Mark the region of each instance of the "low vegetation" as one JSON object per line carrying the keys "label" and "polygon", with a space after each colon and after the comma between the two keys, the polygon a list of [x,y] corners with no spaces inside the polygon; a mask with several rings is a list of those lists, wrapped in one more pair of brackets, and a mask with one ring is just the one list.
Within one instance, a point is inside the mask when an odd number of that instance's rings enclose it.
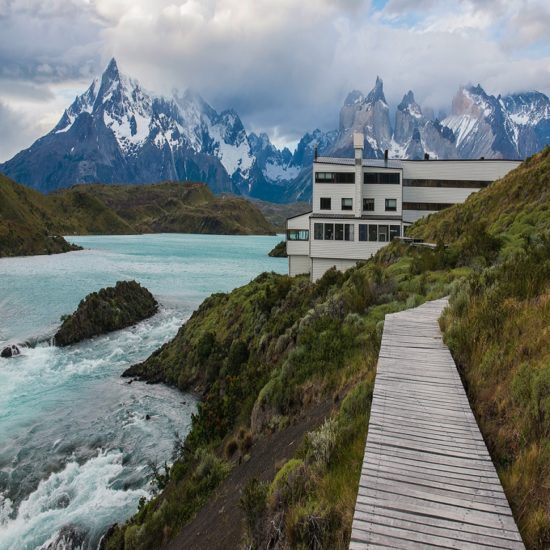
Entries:
{"label": "low vegetation", "polygon": [[[144,505],[126,525],[116,527],[106,543],[108,548],[148,548],[169,542],[219,485],[230,467],[238,472],[241,461],[255,461],[255,445],[241,447],[245,433],[256,442],[300,421],[301,416],[318,403],[330,403],[329,415],[297,442],[293,457],[281,464],[275,477],[268,482],[252,479],[242,486],[239,511],[227,510],[236,526],[242,522],[242,541],[248,548],[347,548],[366,434],[379,345],[385,314],[451,294],[451,303],[442,320],[445,337],[459,365],[469,395],[527,547],[541,550],[549,545],[549,385],[550,253],[549,218],[550,156],[550,147],[509,175],[459,206],[430,217],[413,228],[414,235],[440,242],[435,251],[393,242],[372,259],[342,274],[331,269],[315,284],[305,278],[266,274],[228,294],[216,294],[206,300],[172,340],[144,362],[129,369],[126,374],[199,392],[203,396],[187,439],[179,449],[164,490]],[[504,206],[508,220],[504,224],[498,213]]]}
{"label": "low vegetation", "polygon": [[150,292],[135,281],[118,281],[114,287],[108,287],[92,293],[83,299],[75,312],[62,318],[62,324],[54,337],[55,345],[64,346],[78,342],[84,339],[127,327],[132,325],[155,314],[158,309],[158,303]]}

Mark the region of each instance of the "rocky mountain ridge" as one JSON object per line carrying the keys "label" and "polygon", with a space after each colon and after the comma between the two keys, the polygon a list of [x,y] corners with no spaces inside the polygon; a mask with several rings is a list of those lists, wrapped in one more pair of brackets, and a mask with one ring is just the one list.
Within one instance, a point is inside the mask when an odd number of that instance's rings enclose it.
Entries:
{"label": "rocky mountain ridge", "polygon": [[100,78],[96,78],[85,92],[74,100],[53,130],[0,166],[0,171],[20,182],[46,193],[78,183],[149,183],[161,181],[205,181],[215,193],[229,192],[274,202],[287,202],[311,199],[311,165],[316,147],[320,154],[336,156],[351,154],[353,132],[360,131],[365,134],[365,157],[381,158],[387,148],[391,157],[421,159],[426,152],[433,158],[526,158],[550,143],[550,99],[541,92],[528,92],[496,97],[486,93],[480,85],[461,87],[452,102],[452,113],[441,120],[434,117],[432,109],[422,109],[411,90],[406,93],[397,108],[393,125],[381,80],[378,76],[372,90],[366,95],[356,89],[348,94],[340,111],[338,129],[326,132],[318,129],[304,134],[293,153],[287,148],[279,149],[272,144],[267,134],[248,133],[237,113],[232,108],[218,112],[194,91],[176,92],[169,98],[155,95],[142,88],[139,82],[121,73],[113,58]]}

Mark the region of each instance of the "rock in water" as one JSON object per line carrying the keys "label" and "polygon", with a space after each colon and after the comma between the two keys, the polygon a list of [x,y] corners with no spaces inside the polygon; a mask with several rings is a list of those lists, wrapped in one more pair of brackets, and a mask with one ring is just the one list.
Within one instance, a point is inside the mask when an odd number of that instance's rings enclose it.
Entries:
{"label": "rock in water", "polygon": [[268,255],[271,257],[287,257],[286,245],[286,241],[281,241],[270,251]]}
{"label": "rock in water", "polygon": [[85,548],[86,538],[87,533],[79,526],[70,524],[61,528],[55,539],[51,540],[42,546],[40,550],[80,550]]}
{"label": "rock in water", "polygon": [[9,345],[2,349],[0,356],[3,358],[9,358],[17,356],[21,353],[19,348],[15,345]]}
{"label": "rock in water", "polygon": [[84,339],[121,329],[132,325],[155,314],[158,310],[158,303],[150,292],[135,281],[118,281],[115,286],[102,289],[87,296],[80,303],[76,311],[71,315],[64,318],[61,326],[54,338],[56,345],[64,346],[78,342]]}

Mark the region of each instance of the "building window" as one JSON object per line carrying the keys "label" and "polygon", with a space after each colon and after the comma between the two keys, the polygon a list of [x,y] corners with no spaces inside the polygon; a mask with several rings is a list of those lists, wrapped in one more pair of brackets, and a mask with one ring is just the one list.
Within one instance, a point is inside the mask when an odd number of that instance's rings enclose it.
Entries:
{"label": "building window", "polygon": [[364,184],[400,184],[400,174],[396,172],[364,172]]}
{"label": "building window", "polygon": [[314,239],[317,240],[323,240],[323,224],[321,223],[315,223],[314,226]]}
{"label": "building window", "polygon": [[378,226],[376,225],[369,225],[369,241],[373,242],[378,240]]}
{"label": "building window", "polygon": [[397,199],[385,199],[385,210],[388,211],[396,211],[397,209]]}
{"label": "building window", "polygon": [[390,225],[389,232],[390,236],[390,240],[392,240],[397,237],[400,237],[401,235],[401,229],[399,225]]}
{"label": "building window", "polygon": [[353,208],[353,199],[351,198],[342,198],[341,201],[341,209],[344,210],[352,210]]}
{"label": "building window", "polygon": [[359,241],[367,241],[367,237],[368,227],[366,224],[359,224]]}
{"label": "building window", "polygon": [[292,241],[308,241],[309,239],[309,230],[306,230],[291,229],[287,230],[287,240]]}
{"label": "building window", "polygon": [[450,203],[430,203],[408,202],[403,202],[403,209],[408,210],[436,211],[439,211],[454,205]]}
{"label": "building window", "polygon": [[354,239],[354,225],[352,224],[345,224],[344,231],[344,240],[349,241],[353,241]]}
{"label": "building window", "polygon": [[419,179],[403,179],[403,186],[410,187],[431,187],[454,188],[465,188],[478,189],[486,187],[491,183],[490,181],[468,180],[441,180]]}
{"label": "building window", "polygon": [[335,224],[335,240],[344,240],[344,225],[342,224],[337,224],[339,223]]}
{"label": "building window", "polygon": [[324,224],[324,240],[334,240],[334,224]]}
{"label": "building window", "polygon": [[315,172],[315,183],[346,183],[351,184],[355,183],[355,172]]}
{"label": "building window", "polygon": [[320,200],[320,209],[323,210],[331,210],[331,198],[327,198],[321,197]]}
{"label": "building window", "polygon": [[363,211],[374,211],[375,209],[375,199],[373,198],[364,198],[363,201]]}
{"label": "building window", "polygon": [[388,226],[386,225],[379,225],[378,228],[378,241],[381,242],[387,242],[388,240]]}

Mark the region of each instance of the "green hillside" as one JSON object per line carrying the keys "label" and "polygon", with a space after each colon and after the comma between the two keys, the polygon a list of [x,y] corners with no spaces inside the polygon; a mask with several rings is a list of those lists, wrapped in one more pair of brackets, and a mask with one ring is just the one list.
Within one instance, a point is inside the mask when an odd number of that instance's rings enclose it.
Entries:
{"label": "green hillside", "polygon": [[[223,234],[274,234],[274,229],[265,219],[259,210],[247,200],[235,197],[219,197],[214,195],[205,184],[168,182],[151,185],[80,185],[51,194],[51,198],[61,209],[65,209],[72,213],[71,223],[76,224],[76,229],[69,232],[100,233],[150,233],[169,232]],[[101,213],[106,206],[105,218],[98,221],[96,215],[90,216],[90,210],[96,214]]]}
{"label": "green hillside", "polygon": [[13,256],[60,253],[78,249],[80,248],[70,244],[61,236],[57,226],[58,218],[56,213],[45,200],[42,194],[18,184],[0,174],[0,257],[7,256]]}
{"label": "green hillside", "polygon": [[202,183],[165,183],[150,185],[80,185],[48,195],[44,195],[14,182],[0,174],[0,256],[26,255],[63,252],[79,248],[68,244],[60,235],[158,233],[163,232],[225,234],[274,234],[274,229],[266,220],[258,208],[245,199],[234,197],[217,197]]}
{"label": "green hillside", "polygon": [[347,548],[365,442],[378,351],[385,314],[450,294],[451,300],[442,320],[445,337],[456,359],[470,399],[527,548],[542,549],[550,545],[550,239],[549,228],[550,147],[501,180],[470,198],[466,203],[430,217],[413,228],[413,234],[448,244],[431,250],[393,242],[372,259],[343,274],[330,270],[315,285],[303,277],[263,274],[244,287],[206,299],[175,337],[144,362],[130,368],[126,374],[199,392],[203,397],[187,440],[177,444],[177,458],[172,467],[154,473],[159,492],[126,525],[111,529],[106,548],[153,548],[174,540],[176,546],[279,548]]}

